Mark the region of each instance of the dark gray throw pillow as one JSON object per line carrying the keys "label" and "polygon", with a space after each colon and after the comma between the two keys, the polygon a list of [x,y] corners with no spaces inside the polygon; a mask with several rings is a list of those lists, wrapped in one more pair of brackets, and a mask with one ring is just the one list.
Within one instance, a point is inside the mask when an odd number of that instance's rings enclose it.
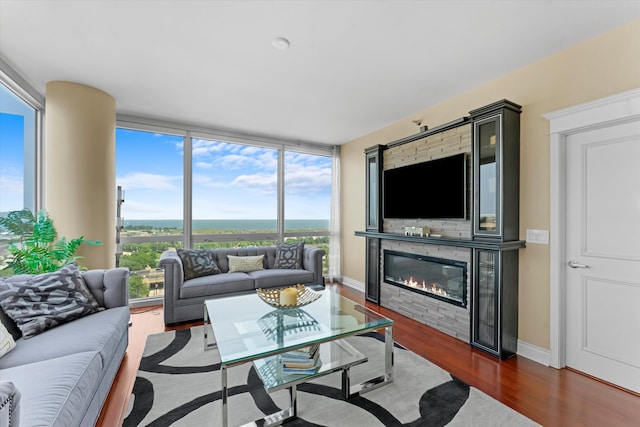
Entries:
{"label": "dark gray throw pillow", "polygon": [[183,264],[184,280],[210,275],[220,274],[221,272],[215,260],[211,251],[207,249],[177,249],[177,252]]}
{"label": "dark gray throw pillow", "polygon": [[20,275],[0,278],[0,307],[17,325],[25,339],[32,337],[51,328],[89,314],[104,310],[98,303],[89,290],[76,264],[69,264],[54,272],[35,275]]}
{"label": "dark gray throw pillow", "polygon": [[279,243],[277,244],[274,268],[279,269],[302,269],[302,261],[304,246],[304,242],[300,243]]}

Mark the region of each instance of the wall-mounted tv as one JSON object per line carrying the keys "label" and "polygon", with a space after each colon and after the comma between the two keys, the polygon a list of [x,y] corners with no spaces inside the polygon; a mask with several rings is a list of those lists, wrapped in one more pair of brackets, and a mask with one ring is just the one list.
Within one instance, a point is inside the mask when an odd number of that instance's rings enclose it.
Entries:
{"label": "wall-mounted tv", "polygon": [[467,194],[466,189],[467,162],[465,152],[456,155],[392,169],[385,170],[383,176],[383,214],[385,218],[410,219],[466,219]]}

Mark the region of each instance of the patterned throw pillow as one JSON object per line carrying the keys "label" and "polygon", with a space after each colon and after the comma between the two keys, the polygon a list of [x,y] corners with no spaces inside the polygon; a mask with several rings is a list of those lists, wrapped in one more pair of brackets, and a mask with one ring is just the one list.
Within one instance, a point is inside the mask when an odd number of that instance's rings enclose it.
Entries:
{"label": "patterned throw pillow", "polygon": [[26,339],[59,325],[89,314],[104,310],[98,303],[87,287],[80,272],[75,264],[69,264],[54,272],[35,275],[22,275],[0,278],[0,306],[7,315],[15,321],[23,336]]}
{"label": "patterned throw pillow", "polygon": [[2,323],[0,323],[0,358],[10,351],[15,348],[16,344],[12,336]]}
{"label": "patterned throw pillow", "polygon": [[264,269],[263,264],[264,255],[254,256],[237,256],[227,255],[228,259],[229,268],[229,272],[249,272]]}
{"label": "patterned throw pillow", "polygon": [[4,312],[0,307],[0,322],[8,331],[12,336],[15,341],[22,337],[22,333],[21,332],[14,321],[8,316]]}
{"label": "patterned throw pillow", "polygon": [[220,274],[221,271],[214,259],[213,254],[209,249],[191,249],[187,250],[181,249],[177,249],[177,252],[183,264],[184,276],[184,280],[186,280],[209,275]]}
{"label": "patterned throw pillow", "polygon": [[277,246],[274,268],[281,269],[302,269],[302,261],[304,246],[304,242],[300,243],[278,243]]}

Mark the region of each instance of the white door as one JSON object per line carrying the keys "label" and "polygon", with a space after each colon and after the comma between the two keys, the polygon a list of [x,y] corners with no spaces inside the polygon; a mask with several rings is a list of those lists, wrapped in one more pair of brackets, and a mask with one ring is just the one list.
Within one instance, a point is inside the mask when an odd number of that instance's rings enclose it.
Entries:
{"label": "white door", "polygon": [[566,141],[566,251],[565,255],[566,299],[566,366],[634,391],[640,393],[640,122],[637,121],[569,135]]}

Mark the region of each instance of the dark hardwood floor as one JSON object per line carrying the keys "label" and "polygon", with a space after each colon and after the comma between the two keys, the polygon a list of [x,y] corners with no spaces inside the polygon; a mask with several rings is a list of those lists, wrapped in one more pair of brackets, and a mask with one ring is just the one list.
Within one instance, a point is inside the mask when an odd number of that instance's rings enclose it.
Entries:
{"label": "dark hardwood floor", "polygon": [[[568,369],[558,370],[541,365],[528,359],[516,356],[502,361],[472,348],[459,340],[391,311],[367,302],[366,306],[394,320],[394,337],[397,342],[448,371],[457,377],[544,426],[592,426],[596,427],[640,426],[640,396],[617,388]],[[187,328],[203,322],[196,322],[172,328],[164,328],[162,306],[132,309],[132,326],[130,330],[130,342],[127,353],[108,397],[97,425],[101,427],[114,427],[122,424],[147,335],[172,329]],[[341,285],[336,285],[341,293],[350,299],[364,303],[363,293]]]}

